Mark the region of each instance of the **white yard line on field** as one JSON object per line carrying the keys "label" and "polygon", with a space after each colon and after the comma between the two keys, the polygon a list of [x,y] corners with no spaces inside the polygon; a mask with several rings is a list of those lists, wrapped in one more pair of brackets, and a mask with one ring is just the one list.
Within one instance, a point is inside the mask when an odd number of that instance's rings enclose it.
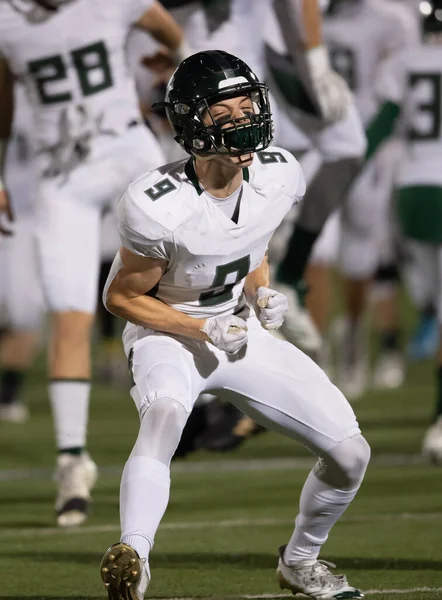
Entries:
{"label": "white yard line on field", "polygon": [[[205,473],[222,472],[265,471],[294,470],[311,468],[316,459],[312,457],[299,457],[297,458],[280,458],[237,460],[216,460],[210,461],[180,462],[172,464],[172,473]],[[54,471],[50,468],[36,468],[32,469],[0,469],[0,482],[31,480],[46,480],[51,478]],[[387,467],[420,465],[425,463],[422,457],[417,454],[382,454],[373,456],[370,465],[375,466],[383,466]],[[100,467],[100,474],[104,476],[120,476],[123,466]]]}
{"label": "white yard line on field", "polygon": [[[168,530],[172,531],[223,528],[286,526],[294,525],[294,519],[270,518],[257,518],[255,519],[233,519],[214,521],[167,522],[161,525],[161,531]],[[46,537],[65,535],[83,535],[118,532],[120,528],[118,524],[103,524],[105,525],[89,526],[69,529],[53,528],[5,529],[0,531],[0,546],[5,538]],[[346,515],[339,521],[346,523],[368,523],[402,521],[429,521],[442,519],[442,511],[432,513],[365,514],[357,515]]]}
{"label": "white yard line on field", "polygon": [[[149,600],[277,600],[287,598],[293,598],[292,593],[287,593],[283,594],[271,594],[249,595],[245,595],[206,597],[191,597],[149,598]],[[373,595],[403,595],[413,593],[429,593],[438,594],[442,593],[442,587],[414,587],[416,588],[400,589],[377,589],[363,590],[364,594],[368,596]],[[301,597],[307,597],[305,596],[298,596]]]}

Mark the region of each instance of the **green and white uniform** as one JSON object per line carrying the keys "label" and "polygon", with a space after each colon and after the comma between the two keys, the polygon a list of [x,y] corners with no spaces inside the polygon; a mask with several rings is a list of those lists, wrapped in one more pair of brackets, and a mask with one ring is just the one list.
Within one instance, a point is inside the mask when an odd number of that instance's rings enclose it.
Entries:
{"label": "green and white uniform", "polygon": [[128,323],[123,338],[126,353],[132,356],[132,371],[135,384],[131,393],[141,413],[160,398],[172,398],[190,412],[199,393],[221,389],[230,391],[233,401],[266,419],[269,407],[278,411],[279,429],[313,449],[328,450],[341,441],[359,433],[358,424],[350,405],[317,365],[292,344],[278,340],[262,327],[245,300],[243,289],[246,276],[260,265],[266,253],[271,236],[293,205],[304,196],[305,182],[299,164],[289,152],[276,146],[255,155],[253,164],[243,172],[243,182],[238,195],[239,215],[236,223],[222,210],[228,199],[216,202],[197,182],[191,159],[169,164],[140,178],[131,184],[120,200],[117,212],[122,245],[140,256],[158,258],[168,261],[166,269],[154,291],[155,297],[177,310],[197,318],[236,314],[247,320],[248,340],[245,351],[232,357],[209,343],[155,331]]}
{"label": "green and white uniform", "polygon": [[[406,137],[407,149],[405,158],[398,173],[396,184],[396,208],[401,231],[405,238],[414,241],[413,248],[419,248],[423,251],[412,252],[424,263],[433,265],[432,273],[427,276],[435,283],[434,294],[441,307],[442,273],[442,172],[441,166],[442,146],[442,45],[423,44],[407,49],[395,55],[384,65],[377,84],[378,93],[383,102],[381,110],[369,128],[369,152],[374,152],[381,142],[399,125]],[[433,259],[428,258],[430,254],[434,254]]]}
{"label": "green and white uniform", "polygon": [[64,3],[56,13],[48,13],[28,0],[19,0],[12,2],[0,2],[0,54],[8,63],[13,73],[25,86],[32,113],[33,145],[35,149],[38,178],[36,216],[39,256],[45,294],[51,311],[60,312],[75,310],[89,312],[95,311],[98,272],[101,216],[103,208],[118,197],[130,181],[144,171],[164,162],[162,153],[152,133],[141,124],[134,79],[127,67],[125,44],[130,28],[150,6],[153,0],[75,0]]}
{"label": "green and white uniform", "polygon": [[[362,0],[358,2],[345,4],[334,14],[324,18],[324,36],[328,45],[333,66],[347,81],[355,96],[355,101],[365,127],[377,112],[379,105],[375,85],[379,71],[385,59],[402,48],[416,46],[419,38],[418,21],[408,7],[396,3],[390,0]],[[348,276],[356,278],[365,278],[372,275],[385,254],[391,254],[389,218],[391,191],[395,176],[403,151],[402,144],[394,140],[369,161],[349,192],[345,205],[345,217],[339,227],[339,219],[334,215],[317,243],[313,255],[313,261],[324,263],[339,261],[341,270]]]}

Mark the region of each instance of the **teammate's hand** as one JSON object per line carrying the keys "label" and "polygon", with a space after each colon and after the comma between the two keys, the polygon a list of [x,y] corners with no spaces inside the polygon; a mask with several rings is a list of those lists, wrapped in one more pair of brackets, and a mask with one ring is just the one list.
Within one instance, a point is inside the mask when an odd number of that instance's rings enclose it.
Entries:
{"label": "teammate's hand", "polygon": [[158,51],[151,55],[146,55],[141,58],[140,61],[143,66],[150,70],[158,76],[165,77],[165,74],[173,73],[175,66],[173,59],[170,52],[167,48],[162,47]]}
{"label": "teammate's hand", "polygon": [[13,235],[13,231],[7,227],[2,224],[6,220],[9,224],[14,221],[14,217],[11,205],[6,190],[0,188],[0,235],[8,236]]}
{"label": "teammate's hand", "polygon": [[207,318],[201,330],[206,334],[208,341],[219,349],[224,351],[229,354],[236,354],[247,342],[248,337],[247,330],[247,323],[242,319],[233,315]]}
{"label": "teammate's hand", "polygon": [[254,297],[254,305],[256,314],[262,325],[266,330],[274,330],[279,328],[283,323],[285,315],[288,310],[288,302],[285,295],[277,291],[264,287],[259,287]]}
{"label": "teammate's hand", "polygon": [[328,122],[335,122],[344,118],[351,103],[353,96],[345,80],[337,73],[331,69],[327,49],[323,46],[319,46],[306,51],[306,58],[313,87],[321,112],[322,118]]}

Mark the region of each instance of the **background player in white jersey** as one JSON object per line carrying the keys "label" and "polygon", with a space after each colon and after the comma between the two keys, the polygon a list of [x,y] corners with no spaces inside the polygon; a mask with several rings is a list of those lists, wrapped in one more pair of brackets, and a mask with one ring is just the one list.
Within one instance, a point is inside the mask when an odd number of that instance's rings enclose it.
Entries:
{"label": "background player in white jersey", "polygon": [[[442,324],[442,176],[440,159],[442,152],[442,0],[425,1],[424,34],[423,42],[419,45],[399,52],[384,65],[377,84],[379,96],[384,101],[378,113],[368,128],[368,156],[394,131],[395,123],[400,122],[405,130],[407,138],[407,152],[396,181],[396,203],[398,219],[402,234],[409,243],[411,253],[415,255],[433,290],[435,303],[438,307],[439,323]],[[442,346],[440,344],[437,375],[437,396],[434,423],[429,429],[423,443],[423,452],[442,463]]]}
{"label": "background player in white jersey", "polygon": [[[368,291],[381,258],[381,250],[390,242],[391,230],[389,226],[390,202],[394,173],[401,158],[402,146],[396,140],[370,160],[349,190],[338,226],[330,226],[318,240],[312,258],[313,267],[308,275],[314,294],[317,286],[315,308],[319,316],[327,312],[323,305],[331,295],[323,292],[329,274],[318,265],[333,264],[337,256],[344,279],[346,314],[339,327],[339,355],[338,384],[349,398],[356,399],[364,392],[368,383],[368,355],[364,316]],[[380,0],[333,0],[324,19],[324,36],[328,46],[333,66],[346,80],[355,97],[355,102],[364,125],[368,124],[379,106],[374,89],[376,75],[381,64],[388,56],[402,48],[415,45],[419,38],[418,22],[408,7]],[[375,370],[375,381],[378,386],[399,385],[403,380],[403,365],[396,341],[398,336],[392,323],[381,338],[388,340],[388,346],[380,354]],[[311,278],[316,272],[324,281]],[[394,253],[384,250],[382,257]]]}
{"label": "background player in white jersey", "polygon": [[22,398],[22,388],[25,376],[34,358],[38,341],[38,332],[43,310],[42,296],[36,261],[34,239],[34,219],[36,180],[31,154],[30,132],[32,127],[30,109],[25,97],[23,86],[17,83],[14,85],[15,111],[11,142],[8,147],[5,168],[5,182],[14,206],[14,222],[10,225],[11,235],[0,236],[0,327],[5,328],[0,338],[0,421],[23,422],[28,418],[28,410]]}
{"label": "background player in white jersey", "polygon": [[[297,302],[302,303],[305,290],[303,275],[315,241],[319,235],[327,218],[343,201],[347,187],[358,172],[365,149],[365,138],[362,125],[353,102],[345,102],[339,115],[334,119],[319,119],[312,96],[298,75],[304,71],[293,53],[299,41],[293,34],[293,22],[282,10],[282,2],[275,2],[276,13],[279,18],[279,26],[274,17],[269,13],[266,52],[270,88],[275,95],[280,107],[306,135],[322,156],[322,164],[307,191],[306,201],[302,206],[284,257],[278,269],[278,289],[284,291],[292,301],[293,310],[287,316],[283,329],[288,338],[310,350],[319,350],[321,337],[312,329],[308,330],[305,312],[297,308]],[[317,27],[315,36],[312,30],[301,38],[301,43],[313,56],[321,48],[324,64],[328,64],[323,43],[323,33]],[[300,325],[305,322],[304,337]]]}
{"label": "background player in white jersey", "polygon": [[[0,5],[0,122],[1,147],[3,154],[9,132],[12,101],[8,84],[13,75],[24,82],[33,111],[33,142],[36,152],[39,179],[36,218],[39,258],[45,296],[53,317],[49,356],[49,393],[54,414],[58,459],[58,494],[56,505],[59,526],[77,525],[86,519],[90,489],[95,479],[96,468],[85,450],[90,381],[90,336],[96,304],[99,252],[100,223],[102,210],[137,174],[162,162],[162,154],[152,134],[142,124],[133,78],[126,65],[125,45],[128,32],[133,25],[145,29],[173,51],[179,51],[183,38],[179,26],[161,5],[152,0],[1,0]],[[5,210],[8,198],[1,191],[0,206]]]}
{"label": "background player in white jersey", "polygon": [[345,398],[313,361],[290,343],[273,338],[267,331],[279,328],[287,310],[287,298],[270,288],[266,251],[271,236],[291,207],[304,195],[305,183],[299,164],[287,151],[269,145],[272,140],[272,123],[267,89],[243,61],[223,51],[207,51],[191,56],[180,65],[168,84],[165,106],[175,137],[192,158],[163,166],[133,182],[121,198],[118,210],[122,246],[115,259],[103,298],[109,310],[128,321],[123,337],[134,380],[131,394],[139,410],[141,422],[138,438],[123,472],[121,487],[121,540],[104,554],[100,572],[111,600],[142,599],[150,577],[148,559],[158,527],[168,503],[170,482],[169,464],[196,399],[201,392],[223,390],[232,402],[263,424],[302,442],[321,458],[304,485],[294,533],[287,546],[281,546],[277,577],[281,587],[308,594],[312,598],[361,598],[362,594],[316,559],[331,528],[357,493],[369,459],[369,446],[361,434],[355,416]]}

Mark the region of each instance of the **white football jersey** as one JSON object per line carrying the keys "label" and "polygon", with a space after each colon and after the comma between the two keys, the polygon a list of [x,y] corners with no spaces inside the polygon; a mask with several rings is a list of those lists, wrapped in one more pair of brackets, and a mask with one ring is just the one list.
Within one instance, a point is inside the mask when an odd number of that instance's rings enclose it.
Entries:
{"label": "white football jersey", "polygon": [[[268,5],[270,0],[221,0],[209,3],[202,0],[195,1],[180,0],[170,2],[171,12],[183,28],[187,40],[194,52],[209,50],[224,50],[242,59],[257,75],[261,81],[264,75],[263,62],[263,29]],[[177,4],[178,8],[173,9]]]}
{"label": "white football jersey", "polygon": [[351,3],[345,3],[333,14],[324,17],[324,38],[328,47],[333,68],[344,77],[355,96],[355,102],[365,125],[376,112],[378,105],[374,89],[377,71],[381,62],[393,52],[417,43],[419,34],[417,22],[409,12],[408,7],[394,4],[389,0],[361,0]]}
{"label": "white football jersey", "polygon": [[377,84],[378,95],[381,100],[393,102],[401,107],[400,118],[402,127],[407,140],[407,160],[402,164],[398,178],[398,185],[442,185],[442,170],[441,166],[442,150],[442,45],[421,44],[398,53],[383,65]]}
{"label": "white football jersey", "polygon": [[25,84],[33,113],[36,152],[51,151],[61,146],[68,148],[76,145],[88,153],[96,138],[110,139],[123,133],[133,121],[139,119],[139,110],[133,77],[128,69],[125,56],[125,44],[130,27],[150,6],[153,0],[74,0],[66,3],[55,13],[40,12],[37,18],[35,11],[25,10],[25,6],[36,5],[28,0],[0,0],[0,55],[5,58],[15,76]]}
{"label": "white football jersey", "polygon": [[271,236],[293,205],[305,194],[305,181],[299,164],[289,152],[276,147],[257,153],[250,168],[244,170],[238,222],[231,220],[216,205],[198,184],[191,158],[167,165],[145,175],[132,183],[120,200],[118,208],[118,227],[123,246],[139,255],[167,260],[167,268],[154,294],[158,299],[178,310],[198,318],[231,313],[237,310],[244,304],[243,291],[245,276],[260,265],[266,253]]}
{"label": "white football jersey", "polygon": [[32,129],[32,116],[22,84],[16,83],[14,87],[14,118],[11,137],[8,144],[5,166],[5,181],[11,200],[15,217],[31,214],[34,207],[37,185],[37,181],[33,157],[31,133]]}

